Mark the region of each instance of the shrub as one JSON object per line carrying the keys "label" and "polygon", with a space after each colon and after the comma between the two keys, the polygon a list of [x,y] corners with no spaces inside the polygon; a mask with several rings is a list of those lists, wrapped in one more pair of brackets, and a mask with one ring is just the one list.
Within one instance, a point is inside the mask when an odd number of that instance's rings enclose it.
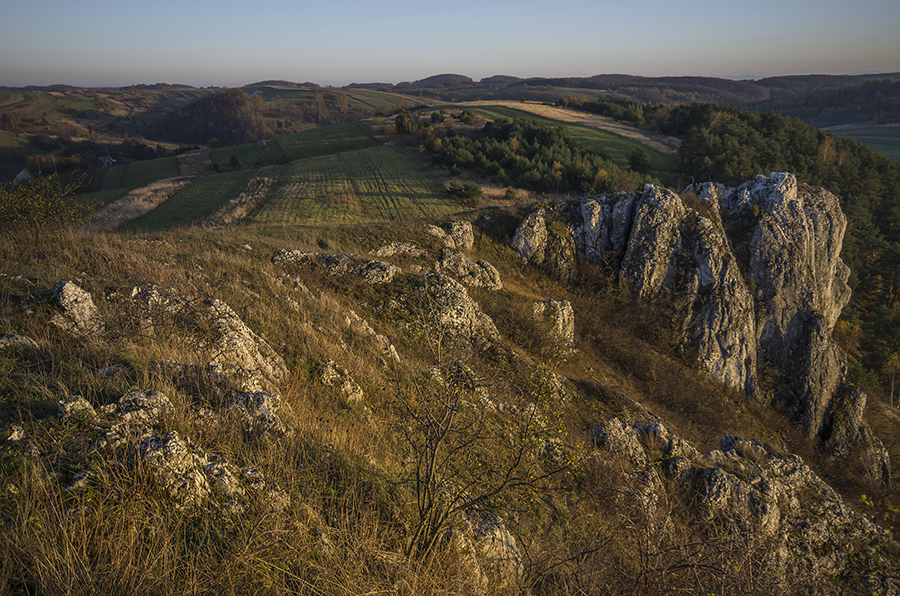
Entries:
{"label": "shrub", "polygon": [[63,228],[80,223],[89,210],[87,205],[77,200],[74,196],[75,183],[63,184],[56,175],[31,179],[24,182],[0,187],[0,229],[24,228],[32,230],[37,234],[52,229]]}
{"label": "shrub", "polygon": [[471,206],[478,206],[483,195],[483,190],[481,186],[473,182],[469,182],[462,184],[456,181],[452,181],[448,189],[448,191],[464,204]]}

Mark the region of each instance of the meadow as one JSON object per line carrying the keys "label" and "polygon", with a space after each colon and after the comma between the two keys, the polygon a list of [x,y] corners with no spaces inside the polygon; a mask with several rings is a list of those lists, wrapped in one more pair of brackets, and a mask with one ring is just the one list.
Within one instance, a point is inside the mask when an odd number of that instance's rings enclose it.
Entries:
{"label": "meadow", "polygon": [[900,125],[876,125],[860,124],[858,125],[846,125],[827,129],[838,135],[850,137],[895,160],[900,160]]}
{"label": "meadow", "polygon": [[283,170],[275,187],[262,207],[248,218],[250,222],[265,225],[279,224],[284,225],[307,224],[354,223],[432,218],[438,218],[460,211],[461,207],[413,158],[398,150],[383,145],[369,148],[342,152],[332,155],[298,160],[290,164]]}
{"label": "meadow", "polygon": [[176,193],[154,210],[130,222],[122,228],[129,231],[156,230],[188,225],[210,214],[232,197],[237,195],[255,173],[257,169],[248,169],[207,176],[187,186]]}

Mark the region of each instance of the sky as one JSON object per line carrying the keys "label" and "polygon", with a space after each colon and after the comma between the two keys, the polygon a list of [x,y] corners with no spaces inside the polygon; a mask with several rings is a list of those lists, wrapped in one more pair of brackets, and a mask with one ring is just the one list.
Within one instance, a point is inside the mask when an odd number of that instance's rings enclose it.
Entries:
{"label": "sky", "polygon": [[282,0],[157,0],[139,3],[128,0],[32,0],[7,4],[0,17],[0,86],[66,84],[84,87],[113,87],[164,82],[197,86],[235,87],[269,79],[343,86],[351,83],[412,81],[441,73],[463,74],[476,80],[498,74],[526,77],[577,77],[616,73],[649,76],[704,76],[750,78],[788,74],[852,74],[900,72],[900,1],[891,0],[762,0],[734,2],[727,0],[616,0],[460,0],[454,2],[379,0],[296,1]]}

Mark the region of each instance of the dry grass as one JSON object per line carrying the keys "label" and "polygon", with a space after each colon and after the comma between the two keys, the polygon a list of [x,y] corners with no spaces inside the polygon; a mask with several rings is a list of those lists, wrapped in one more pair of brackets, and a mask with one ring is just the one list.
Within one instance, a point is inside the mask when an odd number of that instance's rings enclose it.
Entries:
{"label": "dry grass", "polygon": [[[440,393],[423,381],[423,370],[438,363],[423,340],[381,306],[405,286],[375,288],[328,276],[313,268],[286,271],[270,259],[281,248],[316,249],[324,241],[335,250],[364,252],[393,240],[414,241],[438,254],[439,243],[419,229],[387,226],[359,232],[297,228],[270,235],[254,230],[178,231],[159,236],[69,234],[0,244],[0,331],[33,336],[42,347],[32,352],[0,352],[0,413],[4,426],[20,424],[40,455],[30,455],[26,445],[0,444],[0,533],[5,549],[0,568],[0,591],[12,593],[136,593],[469,594],[473,584],[450,540],[443,536],[425,559],[405,557],[416,522],[408,434],[411,397],[434,401]],[[495,237],[485,232],[469,257],[489,259],[502,273],[504,292],[471,291],[496,321],[506,339],[465,361],[482,379],[491,401],[509,407],[488,417],[455,477],[477,479],[476,469],[499,470],[516,450],[522,419],[515,408],[538,402],[546,426],[526,437],[531,448],[523,455],[530,480],[500,493],[490,503],[517,537],[525,562],[524,581],[533,594],[621,593],[780,593],[757,568],[766,543],[724,539],[709,528],[691,526],[683,505],[666,493],[652,515],[635,505],[641,482],[618,462],[594,458],[587,444],[590,428],[615,414],[635,421],[649,411],[666,419],[671,430],[710,449],[722,434],[737,434],[791,447],[784,420],[709,382],[673,350],[656,313],[639,308],[597,271],[584,292],[569,289],[520,264],[502,240],[505,218],[494,213]],[[77,393],[96,406],[113,402],[133,387],[163,391],[177,407],[165,424],[209,453],[240,467],[252,466],[288,493],[292,504],[279,514],[254,500],[240,517],[209,510],[180,511],[129,450],[93,449],[90,424],[57,421],[56,400]],[[223,408],[227,387],[184,380],[152,366],[154,360],[190,361],[197,358],[196,346],[174,317],[148,334],[124,317],[131,288],[151,283],[191,300],[220,297],[284,358],[291,373],[278,385],[282,406],[277,415],[295,431],[289,437],[248,432],[239,418]],[[45,301],[46,290],[61,279],[74,279],[93,295],[108,328],[98,341],[70,338],[47,322],[54,311]],[[533,324],[532,301],[550,298],[571,300],[577,313],[578,353],[559,362]],[[348,369],[365,394],[364,403],[351,403],[321,380],[322,367],[329,358]],[[404,357],[404,365],[384,368],[373,337],[345,323],[350,308],[389,338]],[[553,401],[540,364],[566,374],[577,393],[568,401]],[[212,428],[197,421],[192,407],[220,408],[221,425]],[[93,472],[86,491],[65,491],[79,469]],[[539,456],[536,446],[549,439],[559,440],[559,460]],[[109,366],[121,367],[114,375],[93,374]],[[474,392],[465,399],[480,405]]]}
{"label": "dry grass", "polygon": [[93,233],[115,229],[148,213],[159,206],[184,187],[196,180],[196,178],[183,176],[176,178],[162,180],[131,191],[123,197],[97,211],[85,225],[85,232]]}

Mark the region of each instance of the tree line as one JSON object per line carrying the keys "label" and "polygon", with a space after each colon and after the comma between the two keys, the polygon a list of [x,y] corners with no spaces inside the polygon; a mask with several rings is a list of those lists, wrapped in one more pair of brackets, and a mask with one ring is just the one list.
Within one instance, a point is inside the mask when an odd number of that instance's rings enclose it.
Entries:
{"label": "tree line", "polygon": [[[473,169],[483,176],[497,179],[501,184],[541,192],[596,194],[609,191],[632,191],[647,183],[659,183],[645,173],[624,170],[606,157],[588,150],[573,140],[564,128],[544,126],[529,118],[499,118],[485,124],[478,138],[462,134],[440,124],[425,125],[422,147],[432,154],[433,162],[457,169]],[[405,123],[408,116],[402,114],[397,117]]]}

